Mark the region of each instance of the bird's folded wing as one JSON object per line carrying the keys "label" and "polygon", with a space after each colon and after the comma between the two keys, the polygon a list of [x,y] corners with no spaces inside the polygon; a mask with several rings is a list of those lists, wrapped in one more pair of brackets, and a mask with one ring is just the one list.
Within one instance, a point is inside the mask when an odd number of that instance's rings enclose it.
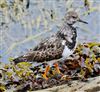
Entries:
{"label": "bird's folded wing", "polygon": [[39,51],[43,50],[43,51],[49,48],[59,48],[61,46],[61,42],[60,42],[59,38],[55,37],[57,36],[52,36],[52,37],[45,39],[38,44],[33,50],[34,51],[38,51],[39,49]]}
{"label": "bird's folded wing", "polygon": [[28,62],[32,62],[36,61],[39,62],[50,61],[51,60],[60,58],[62,55],[63,47],[60,39],[54,36],[52,36],[52,37],[47,39],[43,41],[39,44],[32,50],[26,54],[17,58],[16,57],[13,61],[16,63],[21,62],[25,62],[23,61]]}

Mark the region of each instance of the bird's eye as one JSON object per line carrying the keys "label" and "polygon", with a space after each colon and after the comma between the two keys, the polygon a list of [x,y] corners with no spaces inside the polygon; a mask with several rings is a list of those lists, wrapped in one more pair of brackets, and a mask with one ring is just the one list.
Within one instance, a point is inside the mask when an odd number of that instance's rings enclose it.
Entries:
{"label": "bird's eye", "polygon": [[74,18],[76,18],[76,16],[71,16]]}

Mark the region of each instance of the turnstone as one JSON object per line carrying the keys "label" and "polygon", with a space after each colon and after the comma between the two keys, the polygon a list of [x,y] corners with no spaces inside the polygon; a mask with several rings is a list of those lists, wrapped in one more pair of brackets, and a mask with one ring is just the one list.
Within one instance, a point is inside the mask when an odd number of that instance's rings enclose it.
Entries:
{"label": "turnstone", "polygon": [[[14,59],[13,61],[16,63],[23,62],[34,62],[41,63],[46,62],[50,63],[50,61],[56,61],[57,59],[61,61],[64,61],[67,57],[73,53],[77,43],[77,32],[75,27],[73,27],[73,24],[79,21],[80,22],[86,23],[86,24],[88,23],[80,19],[77,13],[73,11],[69,11],[65,16],[63,25],[62,26],[58,32],[54,35],[52,35],[52,36],[45,39],[43,40],[45,41],[42,41],[31,51],[24,55]],[[44,77],[45,79],[46,77],[46,75],[50,67],[51,66],[47,66],[45,70]],[[60,72],[60,71],[58,67],[58,65],[59,64],[55,63],[55,66],[58,72],[59,74]]]}

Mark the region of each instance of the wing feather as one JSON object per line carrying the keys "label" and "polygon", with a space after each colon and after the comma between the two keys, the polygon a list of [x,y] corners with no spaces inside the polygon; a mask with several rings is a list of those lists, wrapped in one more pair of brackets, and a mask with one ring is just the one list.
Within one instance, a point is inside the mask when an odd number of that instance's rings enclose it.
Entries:
{"label": "wing feather", "polygon": [[28,52],[27,54],[19,57],[15,59],[14,58],[14,62],[16,62],[16,63],[25,61],[28,62],[33,62],[31,61],[35,62],[34,61],[40,62],[49,61],[55,59],[61,58],[62,56],[63,48],[64,48],[62,44],[62,42],[58,37],[54,36],[50,37],[52,38],[45,39],[44,41],[40,41],[42,42],[38,44],[33,50],[33,51]]}

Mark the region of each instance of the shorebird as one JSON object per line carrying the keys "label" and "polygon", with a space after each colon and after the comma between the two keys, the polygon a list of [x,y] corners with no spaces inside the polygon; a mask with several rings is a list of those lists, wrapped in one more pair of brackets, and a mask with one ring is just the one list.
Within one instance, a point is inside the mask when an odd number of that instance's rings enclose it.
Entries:
{"label": "shorebird", "polygon": [[[23,62],[34,62],[41,63],[45,62],[49,63],[53,61],[62,61],[66,60],[67,57],[71,55],[74,51],[76,47],[77,41],[77,32],[75,27],[73,27],[73,23],[74,24],[77,22],[82,22],[87,24],[88,23],[84,21],[79,18],[78,14],[74,11],[70,11],[65,15],[63,24],[58,32],[50,37],[47,38],[42,41],[31,51],[26,54],[14,59],[13,61],[16,63]],[[50,66],[48,65],[45,70],[44,74],[43,75],[44,78],[47,79],[46,74],[47,76],[47,72],[49,71]],[[55,63],[55,67],[56,67],[58,73],[60,73],[60,71],[57,63]]]}

